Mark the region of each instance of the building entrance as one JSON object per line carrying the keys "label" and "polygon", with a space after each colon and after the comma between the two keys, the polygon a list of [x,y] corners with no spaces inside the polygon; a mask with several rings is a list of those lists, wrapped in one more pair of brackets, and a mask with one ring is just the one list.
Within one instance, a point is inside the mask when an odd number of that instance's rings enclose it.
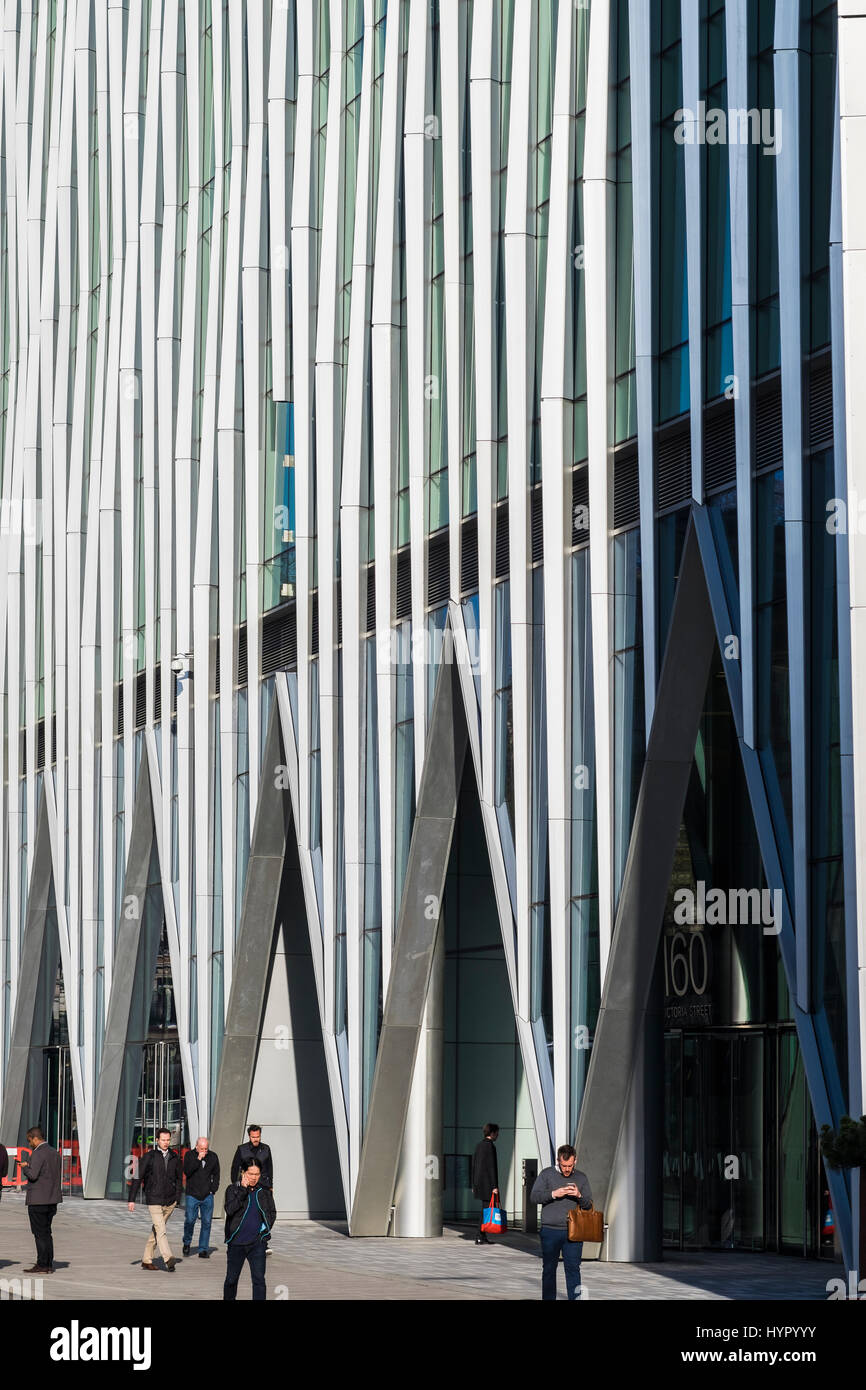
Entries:
{"label": "building entrance", "polygon": [[189,1147],[180,1049],[177,1041],[162,1040],[145,1044],[143,1051],[142,1078],[137,1102],[132,1151],[139,1154],[156,1143],[157,1129],[164,1127],[171,1131],[171,1147],[178,1149]]}
{"label": "building entrance", "polygon": [[43,1073],[41,1119],[47,1143],[61,1154],[61,1186],[64,1196],[81,1192],[82,1181],[69,1047],[62,1045],[43,1048]]}
{"label": "building entrance", "polygon": [[761,1027],[670,1031],[665,1035],[664,1241],[668,1248],[762,1250],[835,1258],[834,1224],[795,1029]]}

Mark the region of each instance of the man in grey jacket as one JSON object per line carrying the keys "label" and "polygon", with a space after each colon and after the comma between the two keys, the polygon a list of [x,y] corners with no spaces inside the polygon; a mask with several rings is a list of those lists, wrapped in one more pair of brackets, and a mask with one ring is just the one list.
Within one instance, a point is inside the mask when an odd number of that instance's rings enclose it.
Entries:
{"label": "man in grey jacket", "polygon": [[35,1265],[24,1271],[27,1275],[53,1273],[54,1248],[51,1228],[58,1204],[62,1201],[61,1186],[61,1158],[59,1152],[46,1143],[42,1127],[34,1126],[27,1133],[27,1142],[32,1151],[29,1161],[21,1167],[27,1183],[26,1204],[31,1230],[35,1239],[37,1256]]}
{"label": "man in grey jacket", "polygon": [[557,1268],[561,1250],[564,1263],[567,1298],[575,1302],[580,1284],[580,1264],[583,1242],[568,1241],[567,1225],[568,1211],[578,1207],[588,1211],[592,1206],[592,1196],[589,1181],[585,1173],[576,1169],[576,1151],[571,1145],[561,1145],[557,1151],[557,1166],[545,1168],[537,1177],[530,1194],[530,1201],[542,1205],[540,1236],[542,1251],[542,1301],[555,1301]]}

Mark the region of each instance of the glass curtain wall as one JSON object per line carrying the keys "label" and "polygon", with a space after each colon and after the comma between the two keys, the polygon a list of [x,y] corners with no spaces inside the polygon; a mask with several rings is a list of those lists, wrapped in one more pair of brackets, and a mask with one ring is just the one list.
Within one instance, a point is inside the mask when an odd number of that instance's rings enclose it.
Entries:
{"label": "glass curtain wall", "polygon": [[600,997],[600,969],[598,925],[597,830],[594,769],[595,764],[589,549],[584,547],[573,554],[571,563],[572,613],[571,766],[572,775],[571,818],[570,1003],[570,1028],[573,1042],[570,1087],[570,1128],[575,1133],[587,1074]]}
{"label": "glass curtain wall", "polygon": [[657,301],[656,341],[655,348],[657,381],[656,404],[658,424],[677,416],[689,409],[689,366],[684,157],[683,145],[677,141],[675,113],[682,110],[682,54],[679,0],[653,0],[653,95],[655,126],[653,185],[658,190],[656,203]]}
{"label": "glass curtain wall", "polygon": [[640,531],[635,528],[611,537],[611,567],[614,585],[611,678],[613,753],[613,867],[614,899],[618,901],[628,848],[645,752],[640,551]]}
{"label": "glass curtain wall", "polygon": [[616,60],[616,239],[615,292],[615,396],[614,443],[619,444],[636,434],[634,271],[633,250],[633,211],[631,149],[631,100],[629,70],[628,0],[618,0],[612,11]]}
{"label": "glass curtain wall", "polygon": [[[727,140],[709,142],[714,131],[712,124],[702,147],[704,204],[704,399],[711,400],[723,394],[732,381],[733,363],[731,292],[731,259],[728,148]],[[701,25],[701,87],[707,110],[727,111],[725,0],[707,0],[707,9]]]}

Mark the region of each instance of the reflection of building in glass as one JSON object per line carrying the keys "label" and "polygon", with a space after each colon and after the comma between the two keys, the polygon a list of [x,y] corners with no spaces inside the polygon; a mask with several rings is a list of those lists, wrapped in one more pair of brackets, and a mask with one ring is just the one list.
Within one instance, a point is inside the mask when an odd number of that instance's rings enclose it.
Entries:
{"label": "reflection of building in glass", "polygon": [[[73,36],[66,12],[23,8],[3,61],[6,162],[0,168],[0,478],[3,536],[0,1078],[5,1141],[47,1106],[42,1050],[74,1094],[86,1194],[124,1194],[124,1158],[162,1123],[231,1153],[254,1117],[274,1150],[281,1212],[348,1216],[353,1233],[421,1234],[474,1213],[467,1163],[485,1121],[498,1121],[503,1199],[512,1220],[523,1216],[523,1171],[571,1138],[611,1221],[605,1256],[642,1260],[669,1246],[820,1251],[837,1239],[849,1262],[857,1216],[845,1174],[822,1174],[815,1127],[863,1109],[858,903],[864,754],[859,549],[827,519],[856,488],[861,336],[856,143],[843,64],[866,20],[837,17],[832,3],[501,0],[246,3],[203,0],[156,12],[141,4]],[[752,920],[676,920],[676,891],[699,886],[780,901],[778,932]],[[67,1024],[50,1004],[60,966]],[[715,143],[702,112],[729,113]],[[29,126],[10,116],[37,93]],[[76,139],[55,137],[61,110]]]}

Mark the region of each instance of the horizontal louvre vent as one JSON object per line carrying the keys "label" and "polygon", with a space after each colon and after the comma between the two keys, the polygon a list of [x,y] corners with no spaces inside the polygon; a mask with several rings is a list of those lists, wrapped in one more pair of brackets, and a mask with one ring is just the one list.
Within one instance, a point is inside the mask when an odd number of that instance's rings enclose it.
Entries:
{"label": "horizontal louvre vent", "polygon": [[43,719],[37,722],[36,731],[36,769],[39,770],[45,768],[45,720]]}
{"label": "horizontal louvre vent", "polygon": [[531,533],[532,563],[536,564],[543,560],[543,519],[542,492],[540,487],[536,487],[531,494]]}
{"label": "horizontal louvre vent", "polygon": [[159,723],[161,718],[161,669],[158,664],[155,669],[154,678],[154,724]]}
{"label": "horizontal louvre vent", "polygon": [[461,574],[460,579],[461,595],[478,591],[478,556],[477,533],[477,517],[472,517],[463,522],[461,529]]}
{"label": "horizontal louvre vent", "polygon": [[690,427],[688,420],[672,428],[658,431],[656,446],[656,507],[659,512],[686,504],[691,496],[691,460]]}
{"label": "horizontal louvre vent", "polygon": [[755,437],[754,454],[756,470],[781,466],[783,459],[782,413],[780,380],[776,378],[763,389],[759,388],[755,405]]}
{"label": "horizontal louvre vent", "polygon": [[817,450],[833,445],[833,407],[832,374],[830,362],[825,362],[811,371],[809,386],[809,417],[808,446],[810,450]]}
{"label": "horizontal louvre vent", "polygon": [[635,448],[630,448],[614,458],[614,483],[613,528],[619,529],[635,525],[639,520],[639,499],[637,454]]}
{"label": "horizontal louvre vent", "polygon": [[376,582],[375,565],[369,565],[366,570],[366,633],[375,632],[376,624]]}
{"label": "horizontal louvre vent", "polygon": [[114,722],[115,726],[115,737],[119,738],[123,737],[124,730],[123,711],[123,688],[121,683],[117,683],[114,688],[115,692],[115,718]]}
{"label": "horizontal louvre vent", "polygon": [[722,491],[734,487],[736,480],[736,454],[734,408],[733,401],[726,401],[723,407],[719,407],[706,417],[704,435],[704,488],[707,493]]}
{"label": "horizontal louvre vent", "polygon": [[573,470],[572,478],[572,546],[578,546],[589,541],[589,519],[588,468],[584,466]]}
{"label": "horizontal louvre vent", "polygon": [[411,617],[412,604],[410,552],[408,546],[397,553],[396,578],[396,621]]}
{"label": "horizontal louvre vent", "polygon": [[336,580],[334,600],[335,604],[336,644],[338,647],[342,646],[342,620],[343,616],[342,609],[341,580]]}
{"label": "horizontal louvre vent", "polygon": [[237,686],[242,687],[246,686],[248,677],[247,668],[247,631],[246,624],[243,624],[238,631],[238,652],[237,675]]}
{"label": "horizontal louvre vent", "polygon": [[135,700],[135,725],[136,729],[144,727],[146,720],[146,685],[145,672],[143,671],[136,675]]}
{"label": "horizontal louvre vent", "polygon": [[296,619],[296,604],[292,602],[269,612],[264,616],[262,626],[262,676],[266,677],[279,670],[295,670],[297,663]]}
{"label": "horizontal louvre vent", "polygon": [[509,574],[509,514],[507,502],[498,506],[495,513],[495,579],[507,578]]}
{"label": "horizontal louvre vent", "polygon": [[317,656],[319,652],[319,601],[318,588],[312,592],[310,599],[310,629],[311,645],[310,650],[313,657]]}
{"label": "horizontal louvre vent", "polygon": [[446,529],[430,537],[428,549],[427,594],[427,608],[440,607],[448,602],[449,594],[449,535]]}

